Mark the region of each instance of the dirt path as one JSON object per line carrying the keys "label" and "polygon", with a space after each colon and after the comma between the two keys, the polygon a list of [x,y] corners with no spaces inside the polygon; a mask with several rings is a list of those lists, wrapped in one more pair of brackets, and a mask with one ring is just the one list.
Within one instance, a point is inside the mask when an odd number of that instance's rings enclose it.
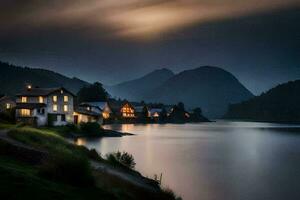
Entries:
{"label": "dirt path", "polygon": [[141,187],[150,191],[154,192],[158,192],[160,191],[159,187],[156,187],[151,185],[147,183],[148,179],[141,176],[133,175],[114,168],[104,163],[94,162],[96,161],[91,161],[91,165],[94,169],[99,170],[103,172],[107,173],[111,175],[116,176],[133,184],[139,187]]}

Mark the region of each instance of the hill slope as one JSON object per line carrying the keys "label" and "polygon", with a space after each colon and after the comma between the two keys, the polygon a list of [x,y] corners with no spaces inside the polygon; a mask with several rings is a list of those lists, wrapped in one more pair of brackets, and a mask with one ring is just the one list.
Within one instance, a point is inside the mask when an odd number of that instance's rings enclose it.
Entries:
{"label": "hill slope", "polygon": [[140,78],[133,80],[125,82],[112,86],[107,86],[106,88],[113,97],[118,97],[125,98],[129,100],[138,101],[143,100],[144,96],[150,91],[157,87],[170,78],[175,74],[171,71],[171,70],[163,68],[163,69],[156,70]]}
{"label": "hill slope", "polygon": [[259,96],[238,104],[231,105],[228,111],[225,116],[225,118],[230,119],[239,119],[259,121],[285,122],[300,122],[300,85],[300,80],[295,80],[278,86]]}
{"label": "hill slope", "polygon": [[176,103],[180,101],[184,102],[187,108],[201,107],[205,116],[212,117],[221,117],[226,111],[229,104],[243,101],[253,97],[252,93],[248,90],[230,73],[220,68],[207,66],[206,66],[184,71],[172,77],[147,95],[147,101],[150,101],[166,103]]}
{"label": "hill slope", "polygon": [[41,69],[36,69],[25,67],[21,67],[10,65],[6,63],[0,62],[0,93],[10,95],[14,95],[22,90],[26,84],[32,84],[33,86],[46,87],[55,87],[62,86],[68,89],[73,92],[77,93],[80,88],[90,83],[88,83],[77,78],[70,78],[54,72],[52,71]]}

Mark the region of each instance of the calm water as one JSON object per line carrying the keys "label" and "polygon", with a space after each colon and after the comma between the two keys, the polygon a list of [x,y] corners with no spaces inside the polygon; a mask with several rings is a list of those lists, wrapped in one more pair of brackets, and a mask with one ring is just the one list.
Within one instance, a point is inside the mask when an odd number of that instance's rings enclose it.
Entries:
{"label": "calm water", "polygon": [[266,123],[238,122],[217,122],[215,123],[172,125],[115,125],[106,127],[125,132],[135,133],[137,135],[118,138],[88,139],[90,140],[81,139],[76,142],[96,149],[102,154],[119,150],[128,152],[134,155],[137,170],[152,178],[154,174],[163,174],[163,185],[171,188],[186,200],[267,200],[300,199],[300,127]]}

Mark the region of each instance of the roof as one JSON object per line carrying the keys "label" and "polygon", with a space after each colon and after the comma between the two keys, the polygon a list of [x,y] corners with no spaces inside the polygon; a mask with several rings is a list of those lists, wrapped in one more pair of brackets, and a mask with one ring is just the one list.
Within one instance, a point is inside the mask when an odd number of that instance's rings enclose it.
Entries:
{"label": "roof", "polygon": [[11,101],[15,102],[15,99],[13,97],[9,96],[3,96],[1,97],[0,98],[0,102],[3,101]]}
{"label": "roof", "polygon": [[108,107],[108,103],[106,102],[84,102],[80,104],[83,105],[87,105],[100,108],[102,110],[104,110],[107,105]]}
{"label": "roof", "polygon": [[46,104],[42,103],[17,103],[16,108],[17,109],[32,109],[46,107]]}
{"label": "roof", "polygon": [[16,95],[19,96],[46,96],[50,95],[50,94],[60,90],[63,90],[69,93],[74,96],[75,96],[74,94],[63,87],[58,87],[54,88],[37,88],[27,89],[22,92]]}
{"label": "roof", "polygon": [[153,114],[157,112],[157,113],[161,113],[163,109],[159,108],[152,108],[151,110],[150,108],[150,113]]}
{"label": "roof", "polygon": [[99,113],[95,113],[97,112],[90,111],[84,108],[80,107],[79,107],[75,109],[75,112],[86,115],[94,116],[98,117],[102,115]]}

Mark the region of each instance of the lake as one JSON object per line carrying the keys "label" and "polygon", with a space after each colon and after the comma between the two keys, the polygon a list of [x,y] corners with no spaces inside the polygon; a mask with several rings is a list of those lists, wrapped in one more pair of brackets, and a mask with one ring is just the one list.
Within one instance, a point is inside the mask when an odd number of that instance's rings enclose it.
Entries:
{"label": "lake", "polygon": [[265,200],[300,199],[300,126],[266,123],[218,121],[214,123],[184,124],[180,125],[170,124],[161,125],[157,124],[139,125],[128,124],[124,125],[113,125],[104,127],[115,130],[137,134],[120,138],[80,139],[76,143],[90,148],[94,148],[103,155],[117,150],[129,152],[134,156],[136,163],[136,169],[146,176],[154,178],[154,174],[162,174],[162,183],[164,187],[169,187],[186,200]]}

